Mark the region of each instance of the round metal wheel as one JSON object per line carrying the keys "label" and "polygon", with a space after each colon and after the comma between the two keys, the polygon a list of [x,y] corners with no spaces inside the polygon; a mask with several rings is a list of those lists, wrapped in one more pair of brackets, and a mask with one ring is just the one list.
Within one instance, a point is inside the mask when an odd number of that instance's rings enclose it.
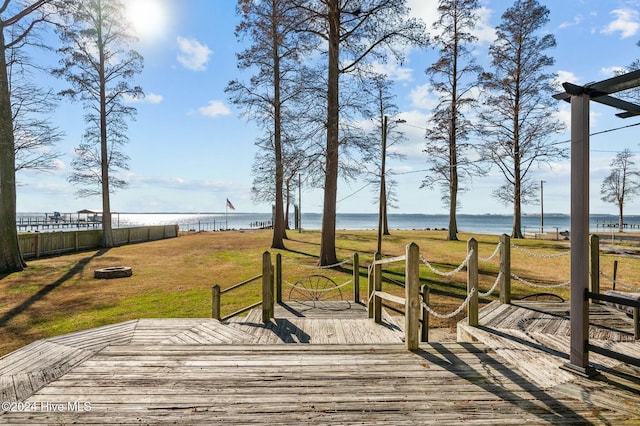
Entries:
{"label": "round metal wheel", "polygon": [[535,293],[537,294],[533,294],[522,297],[520,300],[539,301],[559,302],[563,302],[565,301],[562,297],[552,293]]}
{"label": "round metal wheel", "polygon": [[310,301],[314,303],[329,300],[342,300],[342,292],[338,285],[330,278],[323,275],[310,275],[297,281],[290,290],[289,295],[289,301],[299,301],[301,302]]}

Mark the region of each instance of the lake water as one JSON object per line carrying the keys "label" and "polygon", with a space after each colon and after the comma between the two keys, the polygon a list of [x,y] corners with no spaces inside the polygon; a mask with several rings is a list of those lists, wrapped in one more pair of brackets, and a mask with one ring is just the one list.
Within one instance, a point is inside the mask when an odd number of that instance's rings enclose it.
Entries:
{"label": "lake water", "polygon": [[[271,214],[263,213],[221,213],[114,213],[113,222],[114,227],[178,224],[182,230],[210,231],[224,229],[248,229],[270,225]],[[463,232],[493,234],[511,233],[513,218],[509,215],[478,215],[458,214],[458,231]],[[444,214],[388,214],[389,229],[409,230],[414,229],[446,229],[448,225],[448,216]],[[377,229],[378,221],[378,214],[345,214],[337,213],[336,229],[356,230]],[[561,214],[544,215],[544,225],[547,232],[570,230],[570,216]],[[318,213],[304,213],[302,217],[302,229],[321,230],[322,215]],[[591,231],[611,230],[611,228],[603,229],[602,223],[617,223],[617,217],[612,215],[592,215],[590,222]],[[523,232],[540,232],[540,215],[524,215],[522,218]],[[43,219],[52,213],[19,213],[18,221],[33,218]],[[624,222],[640,228],[640,216],[626,216]],[[61,216],[71,222],[77,219],[77,214],[63,214]],[[293,228],[294,221],[292,217],[290,223]]]}

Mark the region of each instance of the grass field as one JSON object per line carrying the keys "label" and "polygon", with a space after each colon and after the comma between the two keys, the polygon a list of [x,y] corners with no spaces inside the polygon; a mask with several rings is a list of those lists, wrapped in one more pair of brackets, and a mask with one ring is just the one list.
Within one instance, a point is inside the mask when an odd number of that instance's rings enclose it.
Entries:
{"label": "grass field", "polygon": [[[119,247],[107,250],[91,251],[30,261],[25,271],[0,277],[0,356],[35,340],[78,330],[139,318],[176,317],[211,317],[211,287],[218,283],[223,289],[261,273],[261,254],[271,246],[271,230],[239,232],[219,232],[188,234],[172,239]],[[484,259],[493,253],[498,242],[498,236],[459,234],[460,241],[445,241],[445,231],[394,231],[383,239],[384,255],[397,256],[404,254],[405,246],[411,242],[417,243],[424,258],[436,268],[443,271],[453,270],[466,258],[466,239],[473,237],[479,241],[479,256]],[[512,248],[512,272],[525,280],[542,285],[561,283],[569,280],[569,256],[545,257],[565,252],[570,248],[567,241],[527,240],[514,241],[519,248]],[[289,231],[290,239],[286,241],[287,250],[270,250],[275,259],[275,253],[282,253],[285,300],[291,284],[311,274],[327,275],[339,285],[351,280],[351,264],[346,264],[336,270],[314,268],[319,252],[320,233],[316,231]],[[443,314],[454,311],[466,297],[466,274],[464,270],[451,276],[445,277],[435,274],[426,266],[421,266],[421,281],[431,287],[431,308]],[[338,258],[342,260],[349,260],[358,251],[362,268],[360,274],[361,298],[366,297],[366,267],[371,261],[376,245],[376,231],[337,231]],[[601,271],[611,277],[614,260],[619,260],[618,281],[640,283],[640,263],[636,257],[602,254]],[[222,301],[223,315],[260,300],[260,281],[235,292],[224,295]],[[498,257],[490,262],[480,262],[480,290],[486,292],[494,283],[499,270]],[[110,280],[94,279],[94,269],[125,265],[133,268],[133,277]],[[550,289],[532,288],[513,279],[512,286],[513,297],[517,299],[532,293],[551,291],[568,300],[568,286]],[[385,269],[384,278],[388,281],[402,281],[404,264]],[[464,312],[448,320],[431,319],[431,326],[454,328],[457,321],[465,317]],[[342,289],[344,298],[351,298],[353,289],[351,285]],[[402,288],[385,283],[385,290],[401,293]],[[480,300],[481,305],[497,298],[497,292]],[[602,289],[611,288],[611,283],[602,279]]]}

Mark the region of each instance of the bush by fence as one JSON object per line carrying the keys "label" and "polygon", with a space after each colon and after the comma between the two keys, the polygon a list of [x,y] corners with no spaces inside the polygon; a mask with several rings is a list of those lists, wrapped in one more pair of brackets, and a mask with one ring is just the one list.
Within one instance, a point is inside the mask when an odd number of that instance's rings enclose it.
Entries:
{"label": "bush by fence", "polygon": [[[102,230],[97,229],[66,232],[44,232],[24,233],[18,234],[19,245],[24,258],[38,258],[42,256],[99,248]],[[176,225],[163,225],[159,226],[150,226],[113,229],[114,245],[121,245],[177,237],[180,228]]]}

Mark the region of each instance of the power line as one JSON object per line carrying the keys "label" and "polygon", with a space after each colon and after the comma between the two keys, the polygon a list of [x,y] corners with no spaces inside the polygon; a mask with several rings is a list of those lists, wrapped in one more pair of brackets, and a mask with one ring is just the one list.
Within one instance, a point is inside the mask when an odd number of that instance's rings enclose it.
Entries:
{"label": "power line", "polygon": [[[633,127],[640,125],[640,122],[628,125],[597,132],[592,133],[588,136],[594,136]],[[336,201],[339,203],[348,199],[354,196],[372,184],[372,182],[369,182],[357,190],[341,199]],[[393,172],[392,175],[403,175],[426,172],[430,171],[430,169],[423,169],[421,170],[415,170],[403,172]],[[552,145],[557,145],[569,143],[571,142],[570,138],[569,140],[556,142],[549,144]],[[424,128],[406,123],[400,123],[406,126],[420,129],[427,131]],[[618,151],[592,150],[590,151],[597,152],[616,152]],[[474,162],[481,161],[479,160]]]}
{"label": "power line", "polygon": [[359,189],[343,198],[337,201],[337,203],[339,203],[354,196],[358,193],[365,189],[367,187],[373,183],[371,182],[369,182]]}
{"label": "power line", "polygon": [[[596,136],[602,134],[608,133],[633,127],[640,126],[640,122],[637,123],[631,124],[619,127],[609,129],[597,132],[591,133],[590,132],[589,136]],[[558,145],[569,143],[571,142],[571,139],[555,142],[548,144],[553,146]],[[413,125],[406,123],[400,123],[406,126],[415,128],[427,131],[427,129],[419,126]],[[616,151],[606,151],[590,150],[596,152],[618,152]]]}

